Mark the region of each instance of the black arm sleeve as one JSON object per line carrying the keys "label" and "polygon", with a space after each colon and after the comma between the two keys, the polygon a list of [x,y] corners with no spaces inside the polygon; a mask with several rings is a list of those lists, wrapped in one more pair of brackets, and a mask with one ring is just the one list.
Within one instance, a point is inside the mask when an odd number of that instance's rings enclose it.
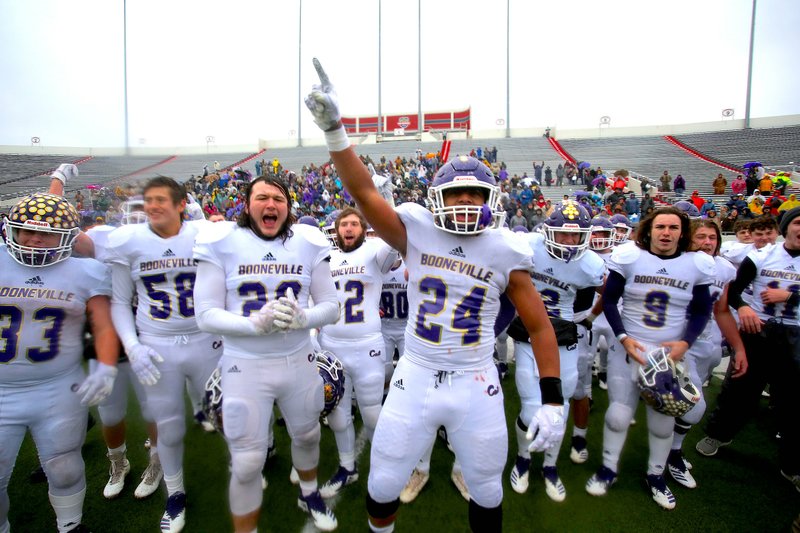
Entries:
{"label": "black arm sleeve", "polygon": [[504,292],[500,297],[500,308],[497,315],[494,327],[494,331],[495,337],[498,337],[509,325],[514,318],[516,313],[515,307],[507,295]]}
{"label": "black arm sleeve", "polygon": [[693,287],[693,296],[687,308],[688,313],[687,322],[687,326],[682,340],[686,341],[690,347],[702,332],[705,328],[710,318],[713,304],[713,300],[710,294],[709,285],[697,285]]}
{"label": "black arm sleeve", "polygon": [[605,288],[603,292],[603,308],[604,314],[615,336],[626,333],[617,305],[624,292],[625,282],[625,278],[619,273],[615,271],[610,271],[607,277]]}
{"label": "black arm sleeve", "polygon": [[757,272],[756,266],[748,256],[741,264],[737,272],[736,278],[730,284],[728,290],[728,302],[731,307],[738,309],[747,304],[743,301],[741,296],[746,287],[755,279]]}
{"label": "black arm sleeve", "polygon": [[594,296],[598,287],[586,287],[577,290],[575,301],[573,305],[573,311],[576,313],[591,309],[594,302]]}

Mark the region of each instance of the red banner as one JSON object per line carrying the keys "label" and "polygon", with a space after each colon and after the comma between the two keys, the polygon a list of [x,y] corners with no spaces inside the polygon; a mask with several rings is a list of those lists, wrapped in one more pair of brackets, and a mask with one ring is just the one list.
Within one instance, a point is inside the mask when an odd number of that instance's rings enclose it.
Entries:
{"label": "red banner", "polygon": [[[469,130],[471,126],[471,109],[460,111],[450,111],[423,114],[423,131],[440,130]],[[381,131],[386,134],[390,134],[397,130],[401,129],[407,132],[419,132],[419,118],[417,113],[386,115],[381,117],[383,122]],[[342,117],[342,122],[348,134],[378,133],[378,116],[365,116],[363,117]]]}

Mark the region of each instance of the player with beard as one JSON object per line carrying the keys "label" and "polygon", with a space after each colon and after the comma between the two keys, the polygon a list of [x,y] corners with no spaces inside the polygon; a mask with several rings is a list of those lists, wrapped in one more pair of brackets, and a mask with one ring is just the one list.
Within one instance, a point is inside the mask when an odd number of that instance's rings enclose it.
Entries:
{"label": "player with beard", "polygon": [[225,433],[231,457],[229,501],[235,533],[250,533],[257,528],[263,496],[261,472],[267,456],[273,405],[278,404],[291,439],[292,464],[299,476],[300,493],[297,506],[308,513],[318,529],[332,532],[337,526],[337,520],[320,495],[317,484],[320,434],[319,416],[324,406],[324,392],[309,331],[336,321],[338,305],[330,270],[330,246],[321,231],[304,224],[294,224],[288,185],[276,176],[261,176],[248,184],[245,196],[245,206],[236,224],[220,223],[197,238],[193,256],[199,261],[195,294],[198,324],[202,330],[223,335],[224,351],[220,361]]}
{"label": "player with beard", "polygon": [[339,456],[340,465],[334,476],[319,489],[324,498],[332,497],[359,478],[355,463],[355,433],[351,411],[352,393],[354,389],[367,436],[370,440],[377,422],[383,396],[385,347],[382,334],[379,309],[383,274],[387,273],[398,258],[398,254],[379,239],[366,239],[367,224],[362,214],[354,208],[344,208],[335,220],[335,233],[339,249],[331,253],[331,274],[337,289],[340,313],[337,322],[322,327],[318,340],[322,349],[330,351],[341,361],[345,372],[345,392],[339,404],[328,417],[328,422],[335,435]]}

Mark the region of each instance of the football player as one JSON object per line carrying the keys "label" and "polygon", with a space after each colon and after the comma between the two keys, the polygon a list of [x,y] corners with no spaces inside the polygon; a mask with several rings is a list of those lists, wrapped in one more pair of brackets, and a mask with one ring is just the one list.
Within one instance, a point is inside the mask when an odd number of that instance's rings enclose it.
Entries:
{"label": "football player", "polygon": [[[769,246],[749,253],[742,263],[728,289],[728,302],[738,313],[743,342],[747,352],[748,364],[747,373],[735,380],[731,363],[715,408],[710,417],[706,429],[707,436],[696,444],[697,451],[706,456],[714,456],[721,447],[729,444],[754,413],[765,384],[770,382],[770,392],[781,437],[778,446],[778,460],[782,475],[800,492],[800,462],[796,453],[800,446],[800,430],[797,423],[797,414],[800,410],[796,389],[800,379],[800,323],[798,319],[798,307],[800,296],[800,207],[785,211],[780,224],[780,231],[785,240],[781,245]],[[753,296],[745,300],[743,292],[751,283]]]}
{"label": "football player", "polygon": [[[587,436],[592,393],[592,368],[599,343],[599,338],[603,337],[603,348],[607,354],[607,339],[612,339],[613,335],[602,313],[601,297],[595,292],[580,291],[576,296],[574,320],[578,329],[578,382],[572,397],[573,431],[571,441],[570,459],[577,464],[585,463],[588,459]],[[605,216],[596,216],[591,221],[591,230],[588,248],[603,260],[603,270],[606,271],[605,265],[613,247],[616,230],[611,221]],[[598,382],[601,388],[605,389],[607,357],[601,356],[599,360]]]}
{"label": "football player", "polygon": [[320,81],[305,100],[318,126],[324,131],[329,152],[345,187],[380,237],[403,255],[409,274],[408,287],[409,313],[404,354],[395,370],[390,391],[380,415],[371,449],[367,507],[372,531],[392,532],[401,492],[439,426],[445,426],[470,493],[469,522],[473,531],[500,531],[502,527],[502,472],[508,448],[501,383],[492,359],[494,339],[493,328],[501,293],[507,292],[531,335],[540,372],[543,406],[530,422],[531,434],[537,433],[530,447],[539,451],[550,447],[563,436],[563,410],[556,340],[541,299],[530,281],[532,266],[530,250],[510,232],[494,229],[499,190],[491,170],[476,159],[462,156],[441,166],[428,189],[434,213],[410,202],[393,209],[375,189],[368,169],[351,147],[341,120],[335,90],[318,61],[314,61]]}
{"label": "football player", "polygon": [[[0,357],[0,506],[0,532],[11,531],[8,519],[9,501],[7,489],[17,454],[26,432],[30,430],[49,484],[48,496],[54,509],[58,533],[89,531],[81,522],[86,484],[81,450],[87,427],[87,405],[96,405],[111,392],[117,372],[118,341],[110,318],[109,303],[111,287],[108,269],[96,260],[71,257],[74,242],[79,232],[79,216],[75,208],[58,195],[36,193],[19,201],[11,210],[5,226],[7,234],[5,253],[0,254],[0,316],[5,341]],[[82,368],[83,334],[87,319],[94,336],[99,363],[87,378]]]}
{"label": "football player", "polygon": [[320,492],[324,499],[333,497],[345,487],[359,479],[355,464],[355,434],[351,412],[352,393],[354,389],[368,439],[372,437],[381,407],[385,372],[384,354],[386,350],[381,332],[380,301],[382,279],[398,258],[398,254],[379,239],[366,239],[367,222],[358,210],[350,207],[342,210],[335,221],[335,237],[339,246],[331,255],[331,272],[337,291],[340,312],[337,322],[322,327],[318,339],[321,349],[333,352],[341,362],[346,375],[344,397],[328,417],[328,422],[335,435],[339,456],[340,465],[333,477],[321,486]]}
{"label": "football player", "polygon": [[720,363],[722,355],[722,341],[723,333],[734,351],[734,357],[732,377],[737,378],[744,374],[747,368],[747,360],[744,347],[735,321],[728,305],[726,291],[729,282],[735,278],[736,270],[727,260],[719,256],[721,237],[719,226],[713,221],[706,219],[694,219],[691,224],[692,238],[691,250],[702,251],[715,259],[716,275],[710,288],[715,320],[710,320],[704,330],[686,354],[686,364],[692,382],[700,394],[696,405],[684,415],[675,419],[673,442],[667,463],[667,468],[672,478],[680,484],[688,488],[695,488],[697,484],[689,470],[692,465],[683,457],[681,446],[690,428],[701,420],[706,410],[706,403],[703,393],[703,383],[710,378],[712,370]]}
{"label": "football player", "polygon": [[263,498],[261,472],[268,453],[269,432],[274,403],[281,409],[291,441],[292,462],[299,476],[300,494],[297,506],[309,513],[317,529],[329,532],[337,527],[336,518],[321,497],[317,483],[320,434],[319,416],[324,404],[323,384],[319,375],[309,330],[336,322],[338,303],[330,267],[330,246],[321,231],[303,224],[294,224],[287,184],[277,176],[258,177],[247,185],[245,206],[236,224],[220,222],[209,231],[198,236],[193,255],[199,261],[195,296],[199,326],[205,331],[222,335],[225,342],[221,364],[224,427],[232,462],[228,499],[236,533],[249,533],[256,530]]}
{"label": "football player", "polygon": [[[687,251],[691,241],[688,215],[675,208],[667,207],[652,213],[641,222],[636,242],[616,247],[608,263],[609,271],[603,295],[603,310],[616,338],[609,348],[608,389],[610,403],[605,418],[602,467],[587,481],[586,490],[593,495],[604,495],[616,480],[619,458],[631,420],[639,403],[638,366],[645,363],[644,355],[659,346],[668,347],[670,359],[680,361],[705,327],[711,312],[711,300],[709,289],[715,274],[714,260],[704,253]],[[663,509],[675,508],[675,498],[666,484],[663,474],[673,438],[674,417],[662,414],[648,404],[647,413],[650,451],[646,479],[652,498]],[[622,297],[622,312],[616,306]]]}
{"label": "football player", "polygon": [[[545,220],[542,233],[527,234],[536,270],[532,275],[533,282],[544,303],[557,335],[559,349],[560,373],[564,398],[573,397],[578,380],[578,340],[574,317],[573,307],[579,292],[588,293],[590,297],[602,285],[605,268],[603,261],[593,253],[587,253],[590,242],[591,220],[587,211],[575,201],[567,200],[557,205],[549,217]],[[539,374],[526,330],[520,320],[514,320],[509,328],[509,335],[514,338],[516,369],[515,378],[522,406],[516,425],[518,454],[510,475],[512,489],[521,494],[528,490],[531,461],[527,421],[532,419],[542,405],[538,387]],[[558,474],[556,464],[561,441],[557,441],[554,446],[545,452],[542,470],[547,496],[558,502],[565,500],[566,490]]]}
{"label": "football player", "polygon": [[[103,436],[107,446],[107,456],[110,462],[109,473],[109,480],[103,490],[103,496],[109,499],[117,497],[124,488],[125,479],[130,471],[130,464],[127,457],[125,416],[127,409],[129,387],[133,388],[141,409],[141,414],[147,425],[147,432],[149,436],[149,463],[142,475],[142,480],[135,490],[134,496],[139,499],[147,497],[156,491],[164,474],[157,452],[157,427],[148,407],[144,386],[136,378],[129,362],[123,353],[117,365],[119,371],[112,393],[98,406]],[[105,224],[91,227],[86,233],[92,240],[96,259],[104,263],[108,257],[107,249],[109,236],[116,228]],[[122,225],[143,223],[147,222],[142,197],[127,200],[121,207],[123,215],[121,221]],[[90,366],[95,361],[91,359]]]}
{"label": "football player", "polygon": [[[203,395],[205,383],[215,368],[221,354],[222,342],[219,336],[201,331],[196,323],[193,295],[197,266],[191,254],[195,238],[203,226],[213,224],[203,221],[183,222],[186,199],[184,187],[170,178],[161,176],[148,180],[143,189],[144,210],[149,222],[123,226],[109,235],[107,261],[112,265],[112,316],[132,369],[145,387],[148,406],[156,421],[158,436],[157,449],[168,494],[166,507],[160,522],[161,531],[171,533],[180,532],[184,528],[186,500],[182,463],[186,428],[184,398],[185,380],[193,390],[192,399]],[[135,314],[133,310],[134,294],[138,303]]]}
{"label": "football player", "polygon": [[394,356],[395,352],[401,357],[404,350],[404,336],[408,315],[408,306],[406,268],[402,258],[398,258],[390,270],[384,275],[381,296],[381,330],[383,335],[385,347],[385,389],[387,393],[395,363]]}

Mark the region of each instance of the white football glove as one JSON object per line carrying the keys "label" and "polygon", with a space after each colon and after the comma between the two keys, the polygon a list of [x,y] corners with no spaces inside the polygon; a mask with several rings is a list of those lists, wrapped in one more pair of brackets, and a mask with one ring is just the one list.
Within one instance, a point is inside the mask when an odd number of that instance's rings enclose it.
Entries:
{"label": "white football glove", "polygon": [[51,178],[56,179],[62,182],[62,184],[66,185],[67,180],[71,180],[77,178],[79,175],[79,171],[77,166],[73,164],[62,164],[51,174]]}
{"label": "white football glove", "polygon": [[151,386],[156,384],[161,376],[160,372],[154,363],[162,363],[164,360],[160,354],[150,347],[142,344],[135,344],[127,353],[132,368],[139,380],[144,385]]}
{"label": "white football glove", "polygon": [[564,409],[562,405],[543,404],[533,417],[529,425],[526,437],[527,440],[532,441],[528,447],[529,451],[534,452],[546,451],[561,441],[565,430]]}
{"label": "white football glove", "polygon": [[255,313],[253,313],[247,317],[254,325],[258,333],[263,334],[269,334],[276,328],[276,314],[275,310],[279,303],[276,299],[268,302]]}
{"label": "white football glove", "polygon": [[322,67],[318,59],[314,58],[313,63],[320,80],[320,84],[313,85],[311,93],[305,98],[305,104],[311,112],[315,123],[324,131],[330,131],[337,128],[341,120],[341,116],[338,103],[338,97],[334,87]]}
{"label": "white football glove", "polygon": [[275,308],[275,325],[281,329],[307,329],[308,321],[305,311],[299,305],[291,287],[287,289],[286,296],[282,297],[278,300],[278,304]]}
{"label": "white football glove", "polygon": [[86,378],[76,392],[81,398],[80,405],[89,406],[93,406],[98,404],[108,397],[112,391],[115,379],[118,372],[116,366],[109,365],[99,362],[96,369]]}

